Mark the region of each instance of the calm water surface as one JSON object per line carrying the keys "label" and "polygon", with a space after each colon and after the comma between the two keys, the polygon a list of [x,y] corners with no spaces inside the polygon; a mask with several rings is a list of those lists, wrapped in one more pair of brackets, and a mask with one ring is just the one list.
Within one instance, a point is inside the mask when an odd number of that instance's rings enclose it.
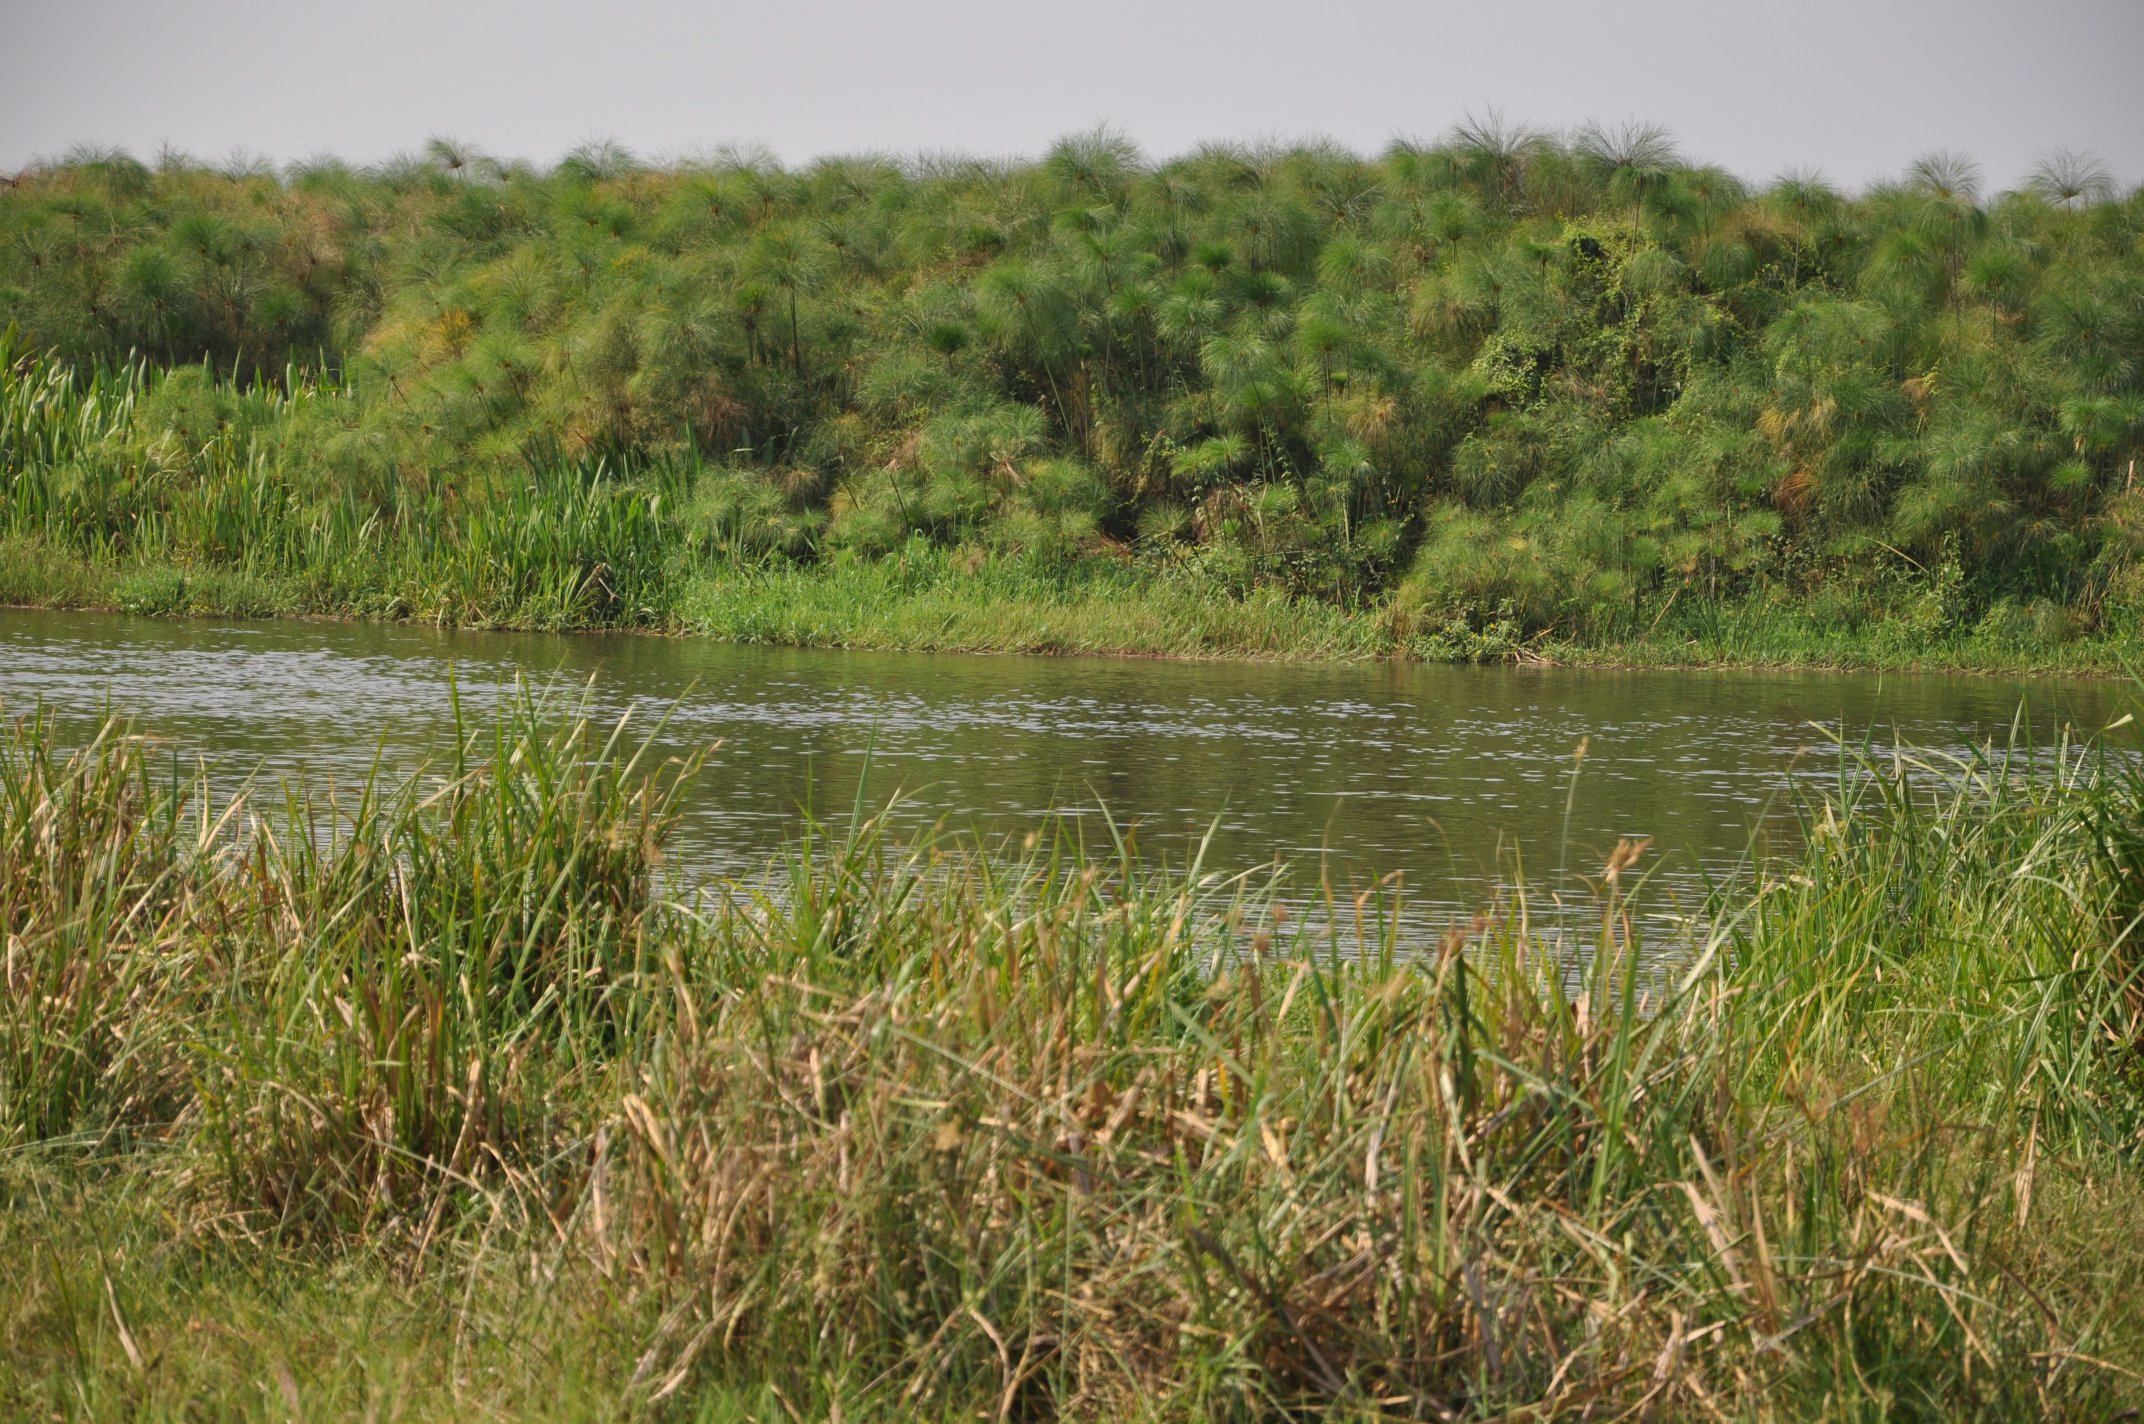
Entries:
{"label": "calm water surface", "polygon": [[[1106,845],[1097,807],[1137,826],[1146,851],[1180,862],[1211,828],[1207,867],[1234,871],[1286,861],[1312,884],[1321,867],[1342,888],[1399,870],[1424,915],[1469,912],[1523,860],[1530,883],[1595,869],[1620,836],[1653,836],[1659,912],[1691,907],[1705,875],[1732,871],[1758,835],[1782,831],[1791,784],[1837,777],[1838,757],[1824,733],[1953,750],[2007,737],[2022,701],[2036,737],[2103,726],[2128,699],[2120,685],[1933,676],[1654,672],[1398,666],[1303,667],[765,649],[646,637],[513,635],[303,622],[216,624],[0,610],[0,704],[16,715],[40,702],[87,720],[108,704],[234,781],[244,774],[358,777],[378,754],[406,769],[438,749],[451,722],[450,690],[484,714],[522,679],[572,695],[588,683],[597,711],[670,716],[660,741],[682,750],[720,742],[690,801],[677,859],[703,877],[753,877],[797,830],[806,798],[825,816],[845,817],[868,765],[867,802],[901,799],[897,820],[1018,836],[1056,815]],[[1573,751],[1589,747],[1572,792]]]}

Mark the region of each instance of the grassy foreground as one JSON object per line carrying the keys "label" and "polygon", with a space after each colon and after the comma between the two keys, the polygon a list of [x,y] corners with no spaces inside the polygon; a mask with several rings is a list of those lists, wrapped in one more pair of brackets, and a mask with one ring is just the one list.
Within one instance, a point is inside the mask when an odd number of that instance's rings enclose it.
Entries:
{"label": "grassy foreground", "polygon": [[804,835],[768,890],[679,903],[664,896],[660,853],[689,764],[655,764],[629,734],[518,710],[415,783],[218,801],[164,749],[113,724],[87,739],[35,718],[0,739],[0,1260],[0,1414],[21,1418],[622,1419],[1615,1417],[2104,1419],[2144,1403],[2137,916],[2144,899],[2144,784],[2118,760],[1858,765],[1809,816],[1806,854],[1720,896],[1706,939],[1640,948],[1627,909],[1639,847],[1603,867],[1600,939],[1583,967],[1550,958],[1505,908],[1420,955],[1394,952],[1391,887],[1292,920],[1234,884],[1040,838],[1024,851],[889,843],[869,820]]}

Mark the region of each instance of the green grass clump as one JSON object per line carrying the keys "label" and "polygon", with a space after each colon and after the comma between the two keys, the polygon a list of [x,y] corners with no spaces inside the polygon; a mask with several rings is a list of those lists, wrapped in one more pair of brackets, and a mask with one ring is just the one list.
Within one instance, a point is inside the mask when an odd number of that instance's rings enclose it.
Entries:
{"label": "green grass clump", "polygon": [[2140,1404],[2136,1153],[2144,1132],[2134,940],[2144,778],[2102,749],[1936,762],[1844,758],[1837,791],[1809,807],[1803,852],[1717,894],[1688,942],[1640,943],[1636,844],[1602,868],[1598,936],[1579,953],[1532,939],[1515,899],[1433,945],[1400,946],[1393,885],[1293,914],[1243,881],[1143,861],[1129,840],[1086,851],[1051,832],[1003,852],[944,835],[896,844],[873,818],[810,828],[764,883],[678,900],[658,866],[684,764],[651,765],[645,743],[524,705],[410,782],[220,805],[146,742],[110,726],[72,751],[49,719],[16,724],[0,758],[8,984],[0,1015],[0,1249],[25,1266],[0,1283],[0,1407],[31,1415],[449,1418],[1472,1418],[1722,1414],[1756,1418],[2102,1418]]}
{"label": "green grass clump", "polygon": [[0,925],[5,925],[7,1010],[0,1018],[0,1148],[159,1121],[174,1110],[185,1086],[171,1032],[179,1018],[168,997],[185,993],[201,944],[183,931],[200,858],[208,854],[219,827],[186,819],[188,784],[161,775],[148,746],[110,725],[87,745],[61,756],[49,719],[10,723],[0,746]]}
{"label": "green grass clump", "polygon": [[830,647],[1001,653],[1087,653],[1203,657],[1349,660],[1392,653],[1390,637],[1372,620],[1330,605],[1269,590],[1245,599],[1231,597],[1183,571],[1149,570],[1105,560],[1048,566],[1013,558],[961,558],[918,541],[894,558],[810,568],[776,564],[701,576],[684,586],[676,611],[685,628],[731,641]]}

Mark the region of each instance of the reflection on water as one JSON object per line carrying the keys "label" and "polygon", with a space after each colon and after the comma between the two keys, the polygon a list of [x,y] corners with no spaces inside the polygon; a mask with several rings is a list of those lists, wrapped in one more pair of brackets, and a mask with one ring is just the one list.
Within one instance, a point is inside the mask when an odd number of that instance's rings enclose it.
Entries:
{"label": "reflection on water", "polygon": [[[361,776],[378,752],[404,769],[441,744],[456,687],[466,708],[484,714],[522,678],[574,692],[589,683],[595,710],[613,715],[635,702],[668,721],[658,741],[681,750],[720,742],[689,804],[678,859],[703,876],[753,876],[796,830],[800,805],[845,816],[868,764],[867,804],[904,796],[896,821],[1020,835],[1054,814],[1103,837],[1097,807],[1136,827],[1144,850],[1180,861],[1211,831],[1208,867],[1235,870],[1286,860],[1312,883],[1321,866],[1340,891],[1399,870],[1424,914],[1470,910],[1520,866],[1534,885],[1595,869],[1622,835],[1654,838],[1655,904],[1670,910],[1749,852],[1753,834],[1778,829],[1789,780],[1836,775],[1837,757],[1820,729],[1941,749],[2005,740],[2027,694],[2033,735],[2103,726],[2125,695],[2115,685],[1933,676],[1643,672],[1401,666],[1304,667],[763,649],[644,637],[512,635],[305,622],[202,624],[83,614],[0,611],[0,702],[17,715],[38,702],[80,714],[111,706],[226,772],[304,773],[315,781]],[[1574,750],[1588,748],[1574,786]]]}

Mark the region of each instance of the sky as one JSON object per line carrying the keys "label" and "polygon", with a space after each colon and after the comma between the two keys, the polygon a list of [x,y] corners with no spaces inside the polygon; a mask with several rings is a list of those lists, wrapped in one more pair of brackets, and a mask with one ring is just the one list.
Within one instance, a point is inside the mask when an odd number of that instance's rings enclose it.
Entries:
{"label": "sky", "polygon": [[751,4],[668,0],[396,0],[237,6],[193,0],[0,0],[0,173],[83,144],[123,147],[148,160],[166,146],[217,161],[241,151],[281,162],[322,153],[369,162],[447,135],[500,156],[549,163],[583,142],[611,138],[646,158],[682,158],[726,145],[764,145],[788,163],[857,152],[1036,154],[1061,135],[1110,124],[1162,159],[1206,142],[1323,137],[1372,153],[1397,137],[1434,138],[1464,114],[1488,109],[1548,127],[1638,118],[1668,125],[1687,154],[1759,181],[1796,167],[1853,187],[1897,175],[1930,149],[1963,151],[1981,164],[1991,191],[2021,183],[2040,152],[2060,147],[2096,150],[2125,189],[2144,181],[2144,0],[1530,0],[1523,4],[1413,0],[1090,0],[1074,5],[1016,0],[764,0]]}

